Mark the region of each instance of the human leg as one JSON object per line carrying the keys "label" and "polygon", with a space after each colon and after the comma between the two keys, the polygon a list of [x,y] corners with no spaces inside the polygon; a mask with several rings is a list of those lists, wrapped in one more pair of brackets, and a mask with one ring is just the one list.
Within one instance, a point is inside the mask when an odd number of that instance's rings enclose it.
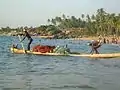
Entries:
{"label": "human leg", "polygon": [[30,46],[33,40],[34,39],[30,39],[29,43],[28,44],[27,49],[30,50]]}

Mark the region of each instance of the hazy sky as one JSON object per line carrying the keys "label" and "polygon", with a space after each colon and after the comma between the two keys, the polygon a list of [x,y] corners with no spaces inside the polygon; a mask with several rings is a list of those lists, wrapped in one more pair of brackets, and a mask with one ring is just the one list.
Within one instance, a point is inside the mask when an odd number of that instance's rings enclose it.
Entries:
{"label": "hazy sky", "polygon": [[106,8],[104,9],[108,12],[112,12],[119,13],[120,11],[120,0],[0,0],[0,27],[4,27],[8,26],[12,27],[27,26],[40,26],[42,24],[47,24],[47,20],[55,17],[56,16],[62,16],[62,14],[64,14],[68,16],[73,16],[80,17],[82,13],[85,14],[93,14],[95,13],[97,9],[102,8]]}

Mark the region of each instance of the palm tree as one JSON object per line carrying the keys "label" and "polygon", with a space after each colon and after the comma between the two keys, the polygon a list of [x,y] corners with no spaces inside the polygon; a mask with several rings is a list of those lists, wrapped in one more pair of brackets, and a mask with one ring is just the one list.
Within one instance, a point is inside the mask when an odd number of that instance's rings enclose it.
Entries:
{"label": "palm tree", "polygon": [[106,13],[102,7],[101,9],[99,9],[97,10],[96,21],[98,25],[98,29],[100,34],[104,34],[105,28],[104,29],[105,25],[105,19]]}
{"label": "palm tree", "polygon": [[49,22],[47,23],[50,23],[50,19],[46,20]]}
{"label": "palm tree", "polygon": [[85,15],[83,13],[81,16],[83,20],[85,16]]}
{"label": "palm tree", "polygon": [[53,19],[50,21],[54,24],[52,25],[56,25],[56,21],[57,20]]}
{"label": "palm tree", "polygon": [[91,18],[94,22],[95,19],[95,16],[93,15],[92,14]]}
{"label": "palm tree", "polygon": [[65,21],[66,17],[66,16],[63,14],[62,16]]}
{"label": "palm tree", "polygon": [[91,19],[89,15],[88,16],[88,13],[86,17],[88,22],[91,22]]}

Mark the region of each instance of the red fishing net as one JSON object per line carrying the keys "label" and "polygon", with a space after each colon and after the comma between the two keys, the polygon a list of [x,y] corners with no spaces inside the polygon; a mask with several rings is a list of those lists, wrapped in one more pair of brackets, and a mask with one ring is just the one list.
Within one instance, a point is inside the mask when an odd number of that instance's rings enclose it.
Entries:
{"label": "red fishing net", "polygon": [[56,47],[55,46],[51,46],[45,45],[46,46],[41,45],[37,45],[33,47],[32,51],[35,52],[47,53],[48,52],[49,53],[54,51],[52,50]]}

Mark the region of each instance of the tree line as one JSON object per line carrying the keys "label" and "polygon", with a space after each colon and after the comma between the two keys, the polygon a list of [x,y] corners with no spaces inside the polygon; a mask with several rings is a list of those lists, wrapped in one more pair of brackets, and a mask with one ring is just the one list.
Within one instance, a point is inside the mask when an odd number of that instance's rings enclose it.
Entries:
{"label": "tree line", "polygon": [[68,17],[70,16],[65,16],[63,13],[62,17],[56,17],[52,19],[48,19],[48,23],[49,22],[58,27],[63,29],[70,28],[81,28],[85,30],[83,32],[87,35],[120,35],[120,12],[119,14],[111,13],[106,12],[103,8],[99,9],[98,9],[96,13],[96,15],[94,15],[94,14],[90,16],[90,15],[87,14],[87,15],[82,14],[81,17],[77,18],[74,16]]}

